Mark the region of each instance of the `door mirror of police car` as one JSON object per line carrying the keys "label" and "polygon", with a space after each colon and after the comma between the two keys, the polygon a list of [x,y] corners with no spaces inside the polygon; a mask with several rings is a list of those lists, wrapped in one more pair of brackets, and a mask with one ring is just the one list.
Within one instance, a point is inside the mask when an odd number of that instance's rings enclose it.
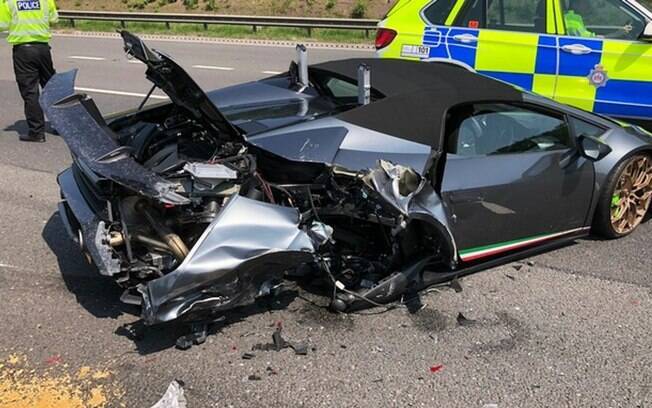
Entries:
{"label": "door mirror of police car", "polygon": [[582,135],[578,139],[579,149],[582,156],[587,158],[593,161],[599,161],[607,155],[612,151],[611,147],[599,139],[594,137]]}
{"label": "door mirror of police car", "polygon": [[642,34],[641,35],[640,39],[646,41],[652,41],[652,22],[648,22]]}

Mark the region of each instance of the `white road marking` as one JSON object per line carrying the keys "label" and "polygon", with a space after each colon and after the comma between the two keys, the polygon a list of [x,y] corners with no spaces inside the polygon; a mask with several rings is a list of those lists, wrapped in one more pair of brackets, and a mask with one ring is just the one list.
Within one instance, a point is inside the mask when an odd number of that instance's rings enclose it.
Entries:
{"label": "white road marking", "polygon": [[[129,96],[145,98],[146,94],[128,92],[109,90],[90,88],[79,87],[75,87],[76,92],[77,91],[104,94],[123,96]],[[169,99],[167,96],[157,95],[151,95],[150,99],[155,99],[164,100]]]}
{"label": "white road marking", "polygon": [[283,73],[279,71],[265,70],[267,71],[262,71],[263,74],[277,75]]}
{"label": "white road marking", "polygon": [[82,60],[99,61],[105,61],[105,58],[101,57],[80,56],[79,56],[70,56],[67,58],[72,59]]}
{"label": "white road marking", "polygon": [[144,63],[138,60],[129,60],[128,63],[133,64],[142,64]]}
{"label": "white road marking", "polygon": [[233,71],[234,69],[235,68],[229,67],[211,66],[207,65],[194,65],[191,67],[198,69],[216,70],[225,71]]}
{"label": "white road marking", "polygon": [[20,269],[19,267],[8,264],[0,263],[0,268],[15,269]]}

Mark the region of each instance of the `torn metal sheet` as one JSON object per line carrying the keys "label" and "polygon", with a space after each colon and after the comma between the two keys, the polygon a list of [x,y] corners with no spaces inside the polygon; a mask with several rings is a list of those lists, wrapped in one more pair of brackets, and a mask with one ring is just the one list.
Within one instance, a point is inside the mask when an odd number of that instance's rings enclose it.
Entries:
{"label": "torn metal sheet", "polygon": [[368,181],[374,188],[386,201],[404,214],[408,216],[410,202],[423,188],[427,181],[423,178],[412,169],[401,165],[396,165],[384,160],[380,160],[377,168],[371,171],[367,176]]}
{"label": "torn metal sheet", "polygon": [[265,281],[281,278],[284,271],[299,263],[311,260],[314,249],[313,243],[308,234],[299,228],[299,213],[294,209],[265,203],[238,196],[233,196],[191,250],[184,262],[174,271],[140,288],[144,298],[144,317],[149,324],[173,320],[190,311],[209,307],[215,310],[230,308],[252,301]]}

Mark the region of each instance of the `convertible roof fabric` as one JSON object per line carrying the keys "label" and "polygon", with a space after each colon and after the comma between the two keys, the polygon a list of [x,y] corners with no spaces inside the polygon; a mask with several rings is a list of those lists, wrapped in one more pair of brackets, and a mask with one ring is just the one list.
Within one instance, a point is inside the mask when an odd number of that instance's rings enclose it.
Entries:
{"label": "convertible roof fabric", "polygon": [[456,105],[473,102],[523,102],[522,92],[510,85],[469,71],[461,67],[445,63],[429,63],[391,59],[380,59],[363,58],[334,61],[313,65],[310,69],[330,72],[356,83],[358,67],[363,63],[371,68],[371,85],[373,89],[386,96],[367,105],[356,108],[337,115],[339,119],[370,129],[419,143],[429,145],[440,151],[443,142],[445,118],[448,110]]}

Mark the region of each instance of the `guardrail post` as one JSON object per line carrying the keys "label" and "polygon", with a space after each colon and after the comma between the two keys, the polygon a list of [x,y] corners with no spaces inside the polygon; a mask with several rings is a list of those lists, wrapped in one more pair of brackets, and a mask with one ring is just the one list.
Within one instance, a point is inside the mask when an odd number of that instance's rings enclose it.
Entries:
{"label": "guardrail post", "polygon": [[167,31],[168,30],[170,30],[171,26],[170,27],[170,22],[166,21],[165,23]]}
{"label": "guardrail post", "polygon": [[205,23],[203,24],[204,30],[208,30],[208,23]]}
{"label": "guardrail post", "polygon": [[369,38],[369,30],[367,29],[365,29],[365,37],[368,38]]}
{"label": "guardrail post", "polygon": [[307,33],[308,37],[311,37],[312,35],[312,27],[308,27],[307,29]]}
{"label": "guardrail post", "polygon": [[72,19],[70,19],[71,27],[74,28],[75,26],[75,19],[70,18]]}
{"label": "guardrail post", "polygon": [[257,31],[257,27],[258,26],[254,25],[251,27],[253,28],[253,32],[256,33]]}
{"label": "guardrail post", "polygon": [[126,28],[126,22],[124,20],[120,20],[120,24],[122,28]]}

